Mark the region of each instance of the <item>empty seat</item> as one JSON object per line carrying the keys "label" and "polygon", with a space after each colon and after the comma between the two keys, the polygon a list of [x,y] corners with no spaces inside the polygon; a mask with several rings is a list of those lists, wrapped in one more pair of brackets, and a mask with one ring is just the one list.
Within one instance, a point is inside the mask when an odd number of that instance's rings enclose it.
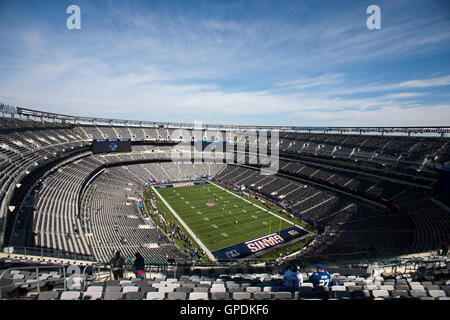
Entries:
{"label": "empty seat", "polygon": [[389,292],[386,290],[373,290],[372,292],[372,296],[375,298],[380,297],[389,297]]}
{"label": "empty seat", "polygon": [[240,287],[241,286],[243,289],[247,289],[246,288],[251,286],[251,284],[249,283],[241,283]]}
{"label": "empty seat", "polygon": [[255,292],[253,295],[253,299],[256,300],[270,300],[272,297],[272,293],[270,292]]}
{"label": "empty seat", "polygon": [[411,285],[410,288],[411,286],[411,290],[425,290],[425,287],[421,285]]}
{"label": "empty seat", "polygon": [[209,292],[211,293],[222,292],[227,292],[225,287],[213,287],[215,288],[211,288]]}
{"label": "empty seat", "polygon": [[[295,299],[310,299],[312,296],[312,288],[298,288],[300,289],[296,292],[295,293]],[[308,289],[310,290],[305,290]]]}
{"label": "empty seat", "polygon": [[350,287],[346,287],[346,291],[348,292],[351,292],[357,290],[363,290],[363,286],[348,286]]}
{"label": "empty seat", "polygon": [[122,288],[119,286],[108,286],[105,288],[105,292],[121,292]]}
{"label": "empty seat", "polygon": [[397,285],[393,288],[395,288],[395,290],[410,290],[409,286],[407,285]]}
{"label": "empty seat", "polygon": [[158,290],[159,289],[149,286],[142,286],[141,288],[141,292],[145,293],[144,294],[144,295],[149,292],[157,292]]}
{"label": "empty seat", "polygon": [[394,298],[405,298],[409,297],[408,291],[406,290],[394,290],[391,292],[391,296]]}
{"label": "empty seat", "polygon": [[125,294],[131,292],[138,292],[139,290],[139,288],[135,286],[125,286],[124,288],[123,286],[122,293]]}
{"label": "empty seat", "polygon": [[427,292],[426,294],[425,290],[421,290],[413,289],[414,290],[410,290],[410,292],[409,292],[411,296],[412,297],[416,298],[423,297],[427,297]]}
{"label": "empty seat", "polygon": [[86,291],[87,292],[103,292],[104,288],[101,286],[89,286]]}
{"label": "empty seat", "polygon": [[211,292],[211,300],[228,300],[229,298],[229,293],[227,292]]}
{"label": "empty seat", "polygon": [[104,295],[104,300],[121,300],[122,298],[122,293],[118,291],[106,291]]}
{"label": "empty seat", "polygon": [[252,295],[248,292],[234,292],[233,295],[233,300],[250,300],[251,296]]}
{"label": "empty seat", "polygon": [[261,287],[247,287],[246,290],[246,292],[253,293],[257,292],[261,292]]}
{"label": "empty seat", "polygon": [[38,296],[38,300],[53,300],[58,298],[59,293],[55,291],[43,291],[45,292],[40,292],[40,294]]}
{"label": "empty seat", "polygon": [[175,287],[175,292],[177,292],[190,293],[192,290],[192,288],[188,287],[177,287],[176,289]]}
{"label": "empty seat", "polygon": [[175,278],[168,278],[164,281],[167,283],[171,283],[176,282],[179,280]]}
{"label": "empty seat", "polygon": [[88,292],[84,292],[82,296],[82,300],[100,300],[102,297],[102,292],[98,291],[86,291]]}
{"label": "empty seat", "polygon": [[195,292],[204,293],[208,293],[210,289],[206,287],[196,287],[191,291]]}
{"label": "empty seat", "polygon": [[434,298],[442,297],[446,297],[446,295],[445,291],[441,290],[429,290],[428,292],[429,296],[433,297]]}
{"label": "empty seat", "polygon": [[64,291],[66,292],[62,292],[60,299],[61,300],[78,300],[80,297],[81,293],[78,291]]}
{"label": "empty seat", "polygon": [[403,279],[397,279],[396,282],[396,284],[401,285],[406,285],[408,284],[407,280]]}
{"label": "empty seat", "polygon": [[416,281],[410,281],[409,284],[411,286],[422,286],[422,284],[420,282]]}
{"label": "empty seat", "polygon": [[326,299],[329,298],[330,290],[330,288],[328,287],[315,287],[317,288],[313,288],[312,295],[313,299],[314,298]]}
{"label": "empty seat", "polygon": [[291,292],[275,292],[273,296],[273,299],[276,300],[287,300],[292,299],[293,296]]}
{"label": "empty seat", "polygon": [[160,292],[166,293],[173,292],[174,290],[174,288],[170,287],[161,287],[157,290]]}
{"label": "empty seat", "polygon": [[381,285],[380,287],[380,291],[381,290],[393,291],[394,289],[395,288],[391,285]]}
{"label": "empty seat", "polygon": [[165,293],[161,292],[148,292],[146,296],[146,300],[164,300],[165,296]]}
{"label": "empty seat", "polygon": [[351,292],[353,298],[360,299],[365,299],[370,298],[370,291],[366,290],[355,290]]}
{"label": "empty seat", "polygon": [[365,290],[371,291],[372,290],[377,290],[377,286],[375,285],[366,285],[362,288]]}
{"label": "empty seat", "polygon": [[186,300],[186,293],[182,292],[171,292],[167,293],[167,300]]}
{"label": "empty seat", "polygon": [[330,290],[335,291],[346,291],[346,287],[344,286],[334,286],[330,288],[332,289]]}
{"label": "empty seat", "polygon": [[189,300],[208,300],[208,293],[206,292],[191,292],[189,295]]}
{"label": "empty seat", "polygon": [[434,285],[429,285],[424,287],[428,290],[440,290],[440,286]]}
{"label": "empty seat", "polygon": [[344,285],[345,287],[354,286],[357,284],[354,282],[345,282]]}
{"label": "empty seat", "polygon": [[349,299],[353,296],[351,296],[351,292],[343,291],[335,291],[334,293],[334,297],[337,299]]}
{"label": "empty seat", "polygon": [[124,294],[125,301],[126,300],[142,300],[144,295],[142,292],[128,292]]}

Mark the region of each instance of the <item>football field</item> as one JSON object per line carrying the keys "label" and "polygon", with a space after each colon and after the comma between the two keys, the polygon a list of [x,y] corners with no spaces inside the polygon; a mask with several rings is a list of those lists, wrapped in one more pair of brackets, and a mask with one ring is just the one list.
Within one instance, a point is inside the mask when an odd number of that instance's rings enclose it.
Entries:
{"label": "football field", "polygon": [[209,251],[214,251],[282,230],[293,226],[293,223],[287,220],[284,215],[276,216],[270,213],[260,204],[256,206],[234,193],[212,183],[198,185],[157,189],[159,194]]}

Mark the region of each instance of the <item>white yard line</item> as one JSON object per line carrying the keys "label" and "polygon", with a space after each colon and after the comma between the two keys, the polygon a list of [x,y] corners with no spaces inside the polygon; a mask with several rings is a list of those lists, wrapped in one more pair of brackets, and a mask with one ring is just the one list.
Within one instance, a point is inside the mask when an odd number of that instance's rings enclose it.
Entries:
{"label": "white yard line", "polygon": [[213,255],[197,236],[195,234],[186,224],[180,217],[176,212],[167,202],[161,195],[154,186],[151,187],[163,202],[166,206],[178,220],[189,234],[193,237],[203,250],[204,250],[211,260],[215,262],[217,260],[216,259]]}
{"label": "white yard line", "polygon": [[[210,182],[210,183],[218,188],[223,190],[242,200],[247,202],[264,211],[267,212],[267,211],[267,209],[265,209],[260,206],[255,204],[250,201],[245,199],[238,195],[218,185],[214,183]],[[283,220],[292,225],[294,225],[294,222],[292,222],[283,217],[279,216],[276,214],[270,211],[268,211],[268,214],[269,213],[274,216]],[[295,226],[301,229],[309,234],[311,234],[311,232],[303,228],[297,224],[295,224]]]}

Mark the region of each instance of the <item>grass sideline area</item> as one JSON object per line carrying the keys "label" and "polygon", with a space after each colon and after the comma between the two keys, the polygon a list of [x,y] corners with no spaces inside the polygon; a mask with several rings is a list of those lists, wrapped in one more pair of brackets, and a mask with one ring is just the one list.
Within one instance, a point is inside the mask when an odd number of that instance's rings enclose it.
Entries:
{"label": "grass sideline area", "polygon": [[[181,225],[176,218],[175,218],[156,193],[154,193],[152,189],[148,188],[146,192],[144,192],[144,206],[147,216],[151,218],[152,222],[167,234],[170,234],[174,228],[169,224],[163,225],[159,219],[154,215],[150,213],[152,208],[150,200],[153,196],[156,200],[156,206],[159,212],[164,214],[165,221],[175,221],[177,224],[183,231],[192,242],[193,246],[198,249],[200,249],[200,246],[189,234]],[[186,242],[175,238],[171,238],[175,241],[175,243],[182,251],[186,252],[185,246]],[[200,259],[196,259],[200,262],[204,262],[207,263],[211,261],[206,254]]]}
{"label": "grass sideline area", "polygon": [[[302,248],[314,239],[317,234],[313,228],[305,222],[300,220],[274,204],[266,201],[263,203],[258,199],[246,196],[229,190],[223,190],[221,186],[212,181],[208,184],[184,187],[159,189],[158,192],[208,249],[213,251],[255,238],[293,226],[290,222],[314,233],[308,237],[297,241],[281,248],[270,251],[255,259],[268,261],[277,259],[281,252],[284,257],[288,253],[292,253]],[[201,248],[181,225],[155,193],[150,189],[151,193],[156,197],[157,207],[160,212],[164,212],[164,216],[166,220],[174,221],[182,228],[184,233],[190,238],[196,248]],[[175,240],[177,245],[184,250],[184,241]],[[149,214],[156,225],[162,226],[157,218]],[[148,202],[148,193],[145,204],[147,212],[151,206]],[[267,209],[283,218],[282,219],[267,212]],[[169,227],[165,232],[172,232]]]}

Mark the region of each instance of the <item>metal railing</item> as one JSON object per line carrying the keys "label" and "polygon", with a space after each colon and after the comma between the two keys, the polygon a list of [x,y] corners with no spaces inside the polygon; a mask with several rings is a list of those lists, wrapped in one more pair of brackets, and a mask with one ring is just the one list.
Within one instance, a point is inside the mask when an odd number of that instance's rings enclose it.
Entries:
{"label": "metal railing", "polygon": [[[43,280],[41,280],[39,274],[39,270],[48,269],[54,270],[57,269],[63,276],[64,286],[64,290],[66,290],[67,283],[66,279],[65,266],[60,266],[54,265],[52,266],[43,266],[21,267],[15,267],[9,268],[3,271],[0,275],[0,281],[1,281],[5,274],[9,273],[13,270],[34,270],[36,273],[36,277],[35,284],[37,281],[37,289],[38,293],[40,293],[41,283],[45,283],[49,281],[47,279]],[[3,289],[8,288],[14,288],[22,285],[26,285],[32,283],[30,282],[24,282],[22,283],[12,284],[0,286],[0,301],[2,298],[2,293]]]}
{"label": "metal railing", "polygon": [[[42,258],[46,258],[51,259],[49,258],[63,259],[83,261],[95,263],[94,256],[78,254],[73,252],[69,252],[56,249],[46,248],[27,247],[13,246],[15,247],[6,247],[8,250],[4,253],[8,254],[9,259],[13,255],[25,255],[36,256]],[[13,248],[10,251],[9,248]]]}

